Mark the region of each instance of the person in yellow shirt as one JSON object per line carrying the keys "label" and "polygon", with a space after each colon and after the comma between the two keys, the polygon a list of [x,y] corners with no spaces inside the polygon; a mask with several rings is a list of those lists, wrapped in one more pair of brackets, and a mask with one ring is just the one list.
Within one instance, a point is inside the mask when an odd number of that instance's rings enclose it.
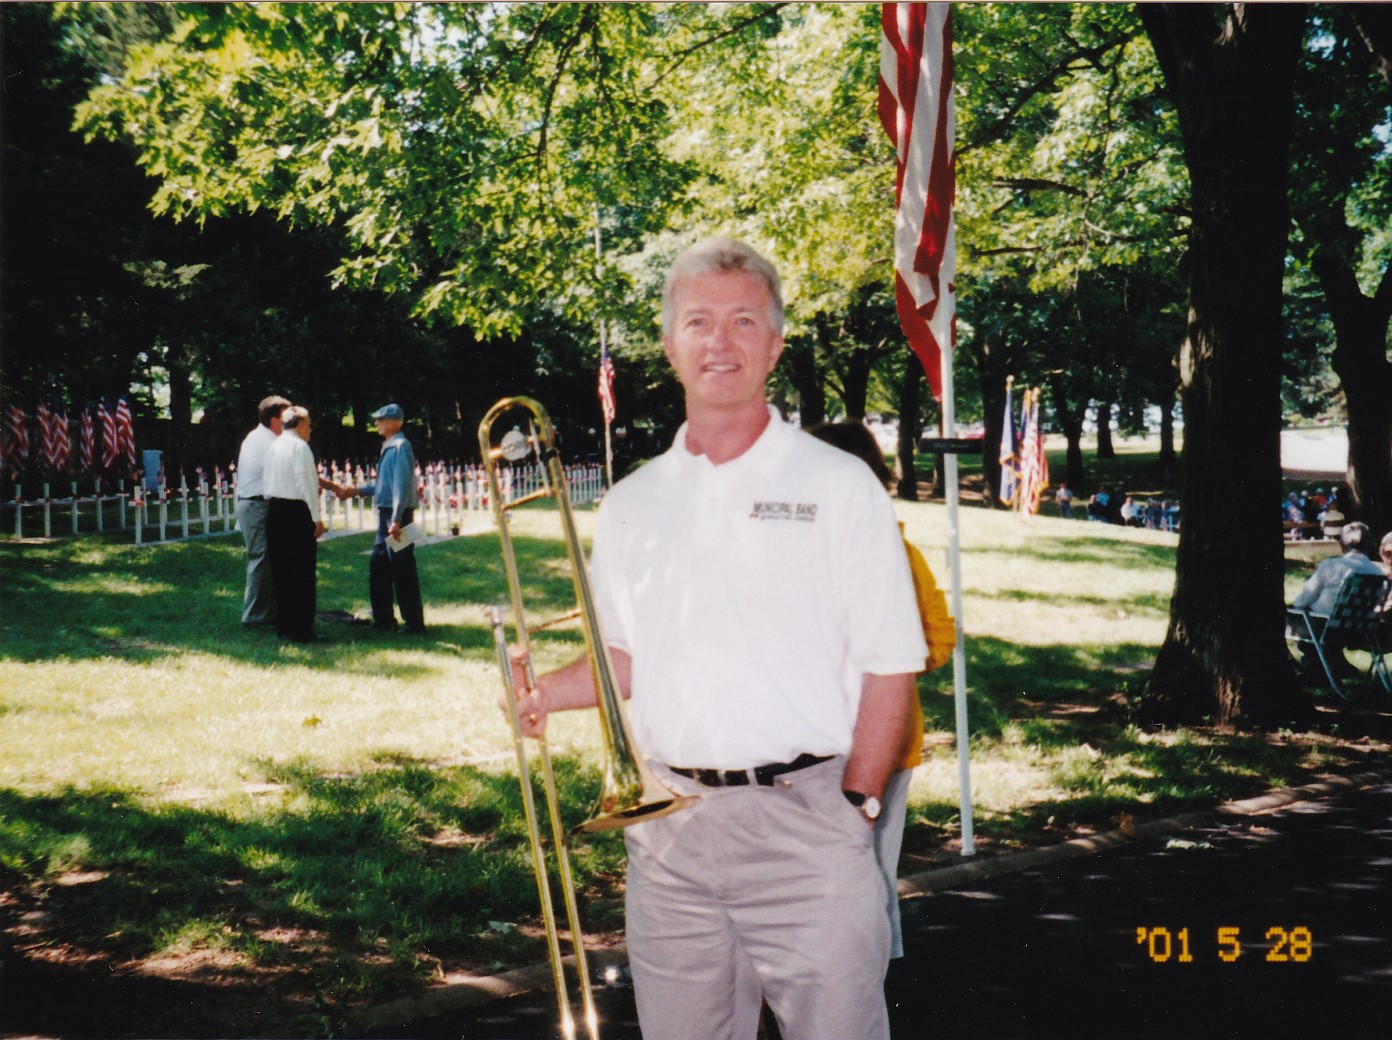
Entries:
{"label": "person in yellow shirt", "polygon": [[[903,949],[897,890],[898,865],[907,813],[907,796],[913,768],[922,763],[922,739],[925,722],[921,702],[915,697],[911,704],[911,715],[906,727],[902,756],[886,787],[875,833],[877,859],[885,876],[888,890],[887,910],[892,926],[892,958],[903,957]],[[923,672],[934,671],[948,661],[956,645],[956,624],[948,609],[945,597],[921,552],[905,538],[904,543],[910,567],[925,639],[929,650]],[[807,432],[862,459],[873,471],[887,490],[893,478],[873,434],[860,422],[823,422]]]}

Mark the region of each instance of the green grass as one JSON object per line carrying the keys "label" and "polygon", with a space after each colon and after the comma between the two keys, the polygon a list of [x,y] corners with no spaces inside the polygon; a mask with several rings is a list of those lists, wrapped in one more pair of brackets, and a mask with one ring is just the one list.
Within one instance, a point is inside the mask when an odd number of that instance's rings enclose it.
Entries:
{"label": "green grass", "polygon": [[[0,881],[20,905],[42,905],[51,924],[43,941],[126,962],[205,954],[304,989],[331,1007],[398,994],[450,971],[490,972],[543,959],[510,737],[496,705],[500,684],[484,607],[506,593],[495,536],[456,538],[419,551],[430,636],[415,640],[321,621],[334,643],[293,647],[239,625],[244,552],[236,536],[137,548],[111,535],[33,545],[0,539]],[[1175,535],[966,509],[961,527],[976,836],[984,854],[1105,828],[1118,813],[1157,813],[1299,781],[1349,762],[1348,752],[1331,737],[1140,730],[1126,708],[1166,630]],[[959,825],[951,668],[919,681],[927,718],[926,761],[914,781],[905,871],[947,858]],[[582,821],[597,796],[600,734],[592,712],[556,718],[549,731],[567,825]],[[615,832],[576,839],[571,850],[587,929],[599,933],[621,930],[622,840]],[[515,516],[516,546],[537,618],[570,606],[564,549],[543,510]],[[367,536],[332,538],[319,551],[319,608],[366,612]],[[945,585],[946,517],[940,504],[896,504],[908,532]],[[581,646],[574,626],[542,634],[534,645],[542,668],[570,659]],[[1292,592],[1305,572],[1293,564],[1287,581]],[[577,514],[587,537],[592,512]]]}

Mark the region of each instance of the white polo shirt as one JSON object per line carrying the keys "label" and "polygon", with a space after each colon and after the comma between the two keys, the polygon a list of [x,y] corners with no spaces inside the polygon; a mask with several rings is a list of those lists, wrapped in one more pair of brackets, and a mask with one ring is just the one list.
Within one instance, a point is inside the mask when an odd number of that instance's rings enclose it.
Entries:
{"label": "white polo shirt", "polygon": [[678,767],[741,768],[790,760],[800,754],[844,754],[850,750],[864,675],[918,672],[927,653],[903,543],[889,497],[864,462],[783,422],[770,407],[772,421],[746,454],[718,466],[685,450],[685,424],[671,449],[617,484],[606,496],[598,514],[591,569],[599,618],[607,643],[630,654],[633,662],[631,716],[635,742],[646,757]]}
{"label": "white polo shirt", "polygon": [[315,523],[321,519],[320,496],[317,471],[310,445],[292,430],[286,430],[276,438],[267,455],[265,467],[265,493],[268,498],[297,499],[305,502]]}
{"label": "white polo shirt", "polygon": [[278,437],[269,427],[259,424],[243,440],[239,453],[237,471],[237,495],[243,499],[265,495],[264,473],[267,454]]}

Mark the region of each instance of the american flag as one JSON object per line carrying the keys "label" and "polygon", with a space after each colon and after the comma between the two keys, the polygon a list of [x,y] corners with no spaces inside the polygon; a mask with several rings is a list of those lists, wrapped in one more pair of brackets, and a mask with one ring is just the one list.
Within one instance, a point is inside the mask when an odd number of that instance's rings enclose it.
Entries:
{"label": "american flag", "polygon": [[117,452],[125,457],[127,466],[133,470],[135,466],[135,448],[132,416],[125,397],[121,397],[116,410],[117,444]]}
{"label": "american flag", "polygon": [[64,471],[68,469],[71,457],[70,421],[64,407],[60,404],[52,409],[50,422],[53,430],[54,451],[53,460],[53,468],[58,471]]}
{"label": "american flag", "polygon": [[106,407],[105,402],[100,402],[97,407],[98,420],[102,429],[102,468],[108,470],[114,467],[119,449],[116,423],[113,415]]}
{"label": "american flag", "polygon": [[1038,512],[1043,491],[1048,486],[1047,462],[1044,455],[1042,434],[1040,430],[1039,389],[1026,390],[1023,400],[1024,424],[1021,453],[1021,480],[1020,495],[1022,512],[1027,515]]}
{"label": "american flag", "polygon": [[606,425],[610,424],[614,421],[616,414],[616,408],[613,387],[615,373],[613,363],[607,347],[607,343],[601,343],[601,357],[598,376],[598,391],[602,408],[603,418]]}
{"label": "american flag", "polygon": [[1000,472],[998,497],[1003,504],[1013,507],[1017,502],[1020,479],[1020,460],[1017,448],[1017,434],[1013,411],[1011,382],[1007,380],[1005,403],[998,458],[1000,465]]}
{"label": "american flag", "polygon": [[17,477],[23,470],[29,458],[30,452],[26,414],[20,405],[12,404],[6,412],[6,434],[5,459],[9,466],[12,474]]}
{"label": "american flag", "polygon": [[80,415],[79,438],[79,472],[83,474],[89,473],[93,469],[94,451],[94,429],[90,406],[82,409]]}
{"label": "american flag", "polygon": [[40,400],[37,409],[37,417],[39,437],[39,457],[45,467],[50,469],[55,468],[55,433],[52,412],[46,400]]}
{"label": "american flag", "polygon": [[941,400],[944,350],[950,360],[955,313],[955,222],[952,214],[955,191],[955,110],[952,97],[953,67],[950,3],[883,3],[878,113],[896,152],[896,205],[895,234],[896,308],[909,343],[922,364],[936,399]]}

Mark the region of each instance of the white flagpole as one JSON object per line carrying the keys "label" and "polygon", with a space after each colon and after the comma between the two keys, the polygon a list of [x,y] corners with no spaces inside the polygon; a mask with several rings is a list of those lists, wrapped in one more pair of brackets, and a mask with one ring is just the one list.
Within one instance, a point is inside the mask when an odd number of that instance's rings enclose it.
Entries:
{"label": "white flagpole", "polygon": [[[601,407],[604,429],[606,487],[613,487],[613,457],[611,431],[611,423]],[[594,210],[594,238],[597,262],[602,261],[602,244],[598,206]],[[607,324],[601,316],[598,323],[602,359],[607,353]]]}
{"label": "white flagpole", "polygon": [[[970,739],[967,710],[967,689],[964,638],[965,621],[963,610],[959,514],[958,462],[956,453],[950,452],[945,454],[944,465],[946,485],[945,492],[948,526],[948,560],[950,579],[950,607],[956,622],[956,644],[953,652],[954,698],[959,787],[959,807],[963,856],[974,856],[973,804],[970,774]],[[944,438],[956,437],[953,371],[953,355],[955,351],[955,336],[950,335],[950,345],[941,350],[942,420]]]}
{"label": "white flagpole", "polygon": [[[606,413],[604,421],[605,461],[606,487],[613,487],[613,455],[611,431],[611,424]],[[600,319],[599,328],[602,354],[607,351],[607,327],[604,320]]]}

